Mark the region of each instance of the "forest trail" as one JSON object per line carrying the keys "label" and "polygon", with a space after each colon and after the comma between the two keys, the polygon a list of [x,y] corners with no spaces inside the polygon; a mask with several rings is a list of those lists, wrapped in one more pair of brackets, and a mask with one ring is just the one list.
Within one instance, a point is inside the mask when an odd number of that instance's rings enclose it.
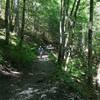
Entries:
{"label": "forest trail", "polygon": [[67,97],[68,99],[68,96],[64,90],[63,89],[59,89],[59,82],[55,81],[52,81],[53,74],[54,76],[56,72],[56,66],[52,61],[48,60],[44,60],[44,58],[40,59],[42,60],[38,59],[34,60],[32,65],[28,70],[24,69],[26,70],[24,74],[21,78],[18,79],[14,78],[16,79],[10,78],[10,79],[6,77],[1,77],[0,80],[0,100],[66,100]]}

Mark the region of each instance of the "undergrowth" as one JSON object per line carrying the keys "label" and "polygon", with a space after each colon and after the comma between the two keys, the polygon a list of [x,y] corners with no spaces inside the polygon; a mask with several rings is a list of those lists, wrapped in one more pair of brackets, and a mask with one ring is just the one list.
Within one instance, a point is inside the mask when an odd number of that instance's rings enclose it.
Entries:
{"label": "undergrowth", "polygon": [[6,61],[10,63],[12,66],[13,67],[24,67],[30,65],[36,57],[36,52],[37,52],[35,47],[31,47],[31,46],[25,43],[24,42],[24,46],[23,47],[19,49],[19,48],[16,44],[16,46],[12,44],[6,45],[4,45],[6,44],[2,42],[2,44],[0,48],[1,49],[0,54],[0,63],[2,61]]}

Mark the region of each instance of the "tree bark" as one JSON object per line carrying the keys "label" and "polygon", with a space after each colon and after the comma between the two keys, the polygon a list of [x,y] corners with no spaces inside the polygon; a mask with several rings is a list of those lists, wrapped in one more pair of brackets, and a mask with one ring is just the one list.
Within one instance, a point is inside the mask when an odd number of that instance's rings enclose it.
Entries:
{"label": "tree bark", "polygon": [[15,7],[15,31],[18,35],[19,31],[19,0],[16,0],[16,4],[14,5]]}
{"label": "tree bark", "polygon": [[66,53],[65,49],[66,45],[66,41],[68,37],[67,38],[68,34],[66,34],[66,31],[68,31],[68,18],[69,4],[69,0],[68,1],[66,0],[61,0],[61,13],[60,17],[61,15],[60,24],[60,44],[59,49],[58,62],[60,65],[63,65],[65,61],[64,62],[65,51]]}
{"label": "tree bark", "polygon": [[77,3],[74,15],[75,20],[76,19],[78,8],[79,10],[80,1],[82,0],[78,0]]}
{"label": "tree bark", "polygon": [[19,46],[21,49],[23,42],[24,36],[24,32],[25,20],[25,7],[26,3],[25,5],[26,1],[27,0],[23,0],[23,7],[22,18],[22,22],[20,34],[20,39]]}
{"label": "tree bark", "polygon": [[89,20],[89,24],[88,37],[88,62],[87,75],[86,73],[87,77],[87,84],[90,91],[91,95],[90,94],[88,98],[90,99],[88,100],[94,100],[95,93],[94,92],[93,79],[93,72],[92,59],[92,41],[93,27],[93,12],[94,6],[93,8],[94,0],[90,0],[90,11]]}
{"label": "tree bark", "polygon": [[10,0],[6,0],[5,15],[5,21],[6,33],[6,44],[9,44],[10,33],[9,32],[9,22],[10,10]]}
{"label": "tree bark", "polygon": [[74,12],[76,1],[78,0],[74,0],[74,2],[70,15],[71,17],[73,14],[73,10]]}
{"label": "tree bark", "polygon": [[1,8],[2,9],[1,5],[2,7],[2,0],[0,0],[0,18],[1,16],[1,10],[2,12]]}
{"label": "tree bark", "polygon": [[10,0],[10,8],[9,21],[9,29],[12,33],[13,29],[13,6],[14,8],[13,0]]}
{"label": "tree bark", "polygon": [[88,37],[88,84],[92,84],[93,80],[92,79],[92,70],[93,72],[92,65],[92,39],[93,29],[92,31],[93,25],[93,8],[94,10],[93,5],[94,1],[92,0],[90,0],[90,11],[89,24]]}
{"label": "tree bark", "polygon": [[80,2],[82,0],[78,0],[77,3],[76,8],[74,14],[74,20],[73,27],[75,27],[76,20],[77,16],[78,8],[79,10]]}
{"label": "tree bark", "polygon": [[64,27],[65,21],[65,0],[61,0],[61,5],[60,18],[60,42],[59,46],[60,44],[59,48],[58,59],[58,63],[61,65],[63,63],[64,55],[63,57],[64,51],[64,38],[65,26]]}

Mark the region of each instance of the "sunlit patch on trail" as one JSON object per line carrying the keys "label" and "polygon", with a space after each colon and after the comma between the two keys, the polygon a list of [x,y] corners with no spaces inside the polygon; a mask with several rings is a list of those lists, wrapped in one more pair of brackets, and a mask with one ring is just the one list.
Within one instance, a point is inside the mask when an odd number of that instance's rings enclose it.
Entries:
{"label": "sunlit patch on trail", "polygon": [[21,98],[18,100],[22,99],[25,100],[29,99],[33,96],[32,92],[33,94],[33,88],[29,88],[26,90],[24,90],[17,94],[18,98],[19,97]]}
{"label": "sunlit patch on trail", "polygon": [[42,55],[42,58],[41,56],[37,56],[38,60],[41,61],[49,61],[49,59],[48,55]]}
{"label": "sunlit patch on trail", "polygon": [[[20,100],[28,100],[34,98],[34,100],[38,100],[35,98],[39,98],[37,99],[41,100],[44,99],[42,100],[47,100],[49,94],[50,95],[55,95],[57,92],[58,87],[53,87],[41,88],[37,88],[31,87],[33,88],[29,87],[28,88],[24,90],[19,92],[19,93],[16,94],[17,99]],[[39,85],[38,87],[40,87]],[[50,98],[50,100],[51,100],[51,99]]]}

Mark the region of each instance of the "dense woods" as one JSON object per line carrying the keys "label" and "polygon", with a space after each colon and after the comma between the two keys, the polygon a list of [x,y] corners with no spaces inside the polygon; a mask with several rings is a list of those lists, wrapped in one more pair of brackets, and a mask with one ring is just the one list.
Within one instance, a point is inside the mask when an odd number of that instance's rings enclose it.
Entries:
{"label": "dense woods", "polygon": [[0,0],[0,100],[100,100],[100,21],[99,23],[100,17],[100,1],[98,0],[40,0]]}

